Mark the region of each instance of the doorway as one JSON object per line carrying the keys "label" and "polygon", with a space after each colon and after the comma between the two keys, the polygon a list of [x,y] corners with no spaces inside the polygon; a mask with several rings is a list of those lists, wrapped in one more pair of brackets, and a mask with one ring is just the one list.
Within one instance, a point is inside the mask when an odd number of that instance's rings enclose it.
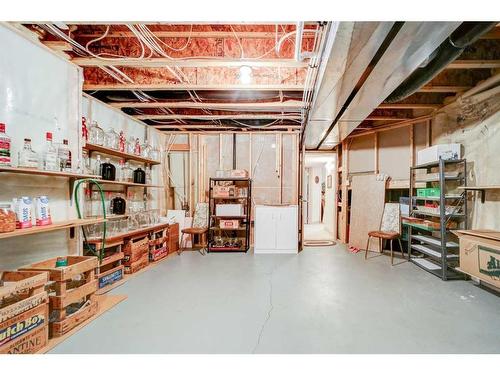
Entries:
{"label": "doorway", "polygon": [[337,159],[335,153],[310,153],[306,152],[304,162],[304,171],[302,183],[302,189],[304,198],[302,201],[304,237],[304,246],[313,246],[316,244],[328,243],[336,238],[336,219],[335,214],[336,194],[336,173]]}

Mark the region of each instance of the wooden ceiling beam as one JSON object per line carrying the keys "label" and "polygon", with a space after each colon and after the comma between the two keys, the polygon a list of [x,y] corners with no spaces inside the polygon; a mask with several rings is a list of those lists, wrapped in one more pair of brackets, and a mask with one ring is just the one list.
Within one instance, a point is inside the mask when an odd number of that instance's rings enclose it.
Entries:
{"label": "wooden ceiling beam", "polygon": [[178,119],[183,120],[189,120],[193,119],[202,120],[301,120],[301,115],[288,115],[266,114],[245,114],[223,115],[200,115],[170,114],[147,114],[145,115],[134,115],[133,117],[139,120],[174,120]]}
{"label": "wooden ceiling beam", "polygon": [[188,101],[168,102],[163,101],[153,102],[119,102],[107,103],[116,108],[175,108],[200,109],[223,110],[268,110],[272,111],[289,110],[298,110],[302,109],[304,105],[302,101],[294,100],[288,100],[290,101],[278,102],[232,102],[228,103],[220,102],[215,103],[203,102],[192,102]]}
{"label": "wooden ceiling beam", "polygon": [[500,27],[498,26],[496,26],[488,32],[484,34],[479,38],[481,39],[500,39]]}
{"label": "wooden ceiling beam", "polygon": [[434,109],[432,110],[438,109],[444,105],[440,104],[436,104],[414,103],[382,103],[376,108],[381,109]]}
{"label": "wooden ceiling beam", "polygon": [[455,93],[464,92],[472,88],[469,86],[452,86],[430,85],[426,85],[417,90],[419,92],[441,93]]}
{"label": "wooden ceiling beam", "polygon": [[148,58],[139,59],[131,58],[120,58],[104,60],[91,57],[76,57],[70,60],[75,64],[84,67],[101,67],[105,66],[128,67],[155,68],[178,67],[184,68],[217,67],[232,67],[236,68],[242,66],[280,68],[308,68],[308,61],[297,61],[293,59],[261,59],[257,60],[247,59],[213,58],[199,59],[188,59]]}
{"label": "wooden ceiling beam", "polygon": [[281,125],[263,126],[241,127],[236,125],[234,126],[207,125],[195,125],[192,124],[188,125],[148,125],[160,130],[182,130],[189,131],[189,129],[196,131],[197,129],[208,130],[231,130],[238,129],[252,131],[256,130],[260,131],[271,130],[282,129],[301,130],[300,124],[299,126],[293,125]]}
{"label": "wooden ceiling beam", "polygon": [[83,85],[83,90],[90,91],[108,90],[113,91],[126,91],[131,90],[154,91],[184,91],[188,90],[215,91],[229,91],[233,90],[238,91],[303,91],[304,89],[303,85],[285,84],[222,84],[208,85],[186,84],[167,84],[163,83],[155,84],[123,84],[119,83],[107,84],[100,84],[88,83]]}
{"label": "wooden ceiling beam", "polygon": [[[154,33],[157,37],[164,38],[179,38],[206,39],[235,38],[235,34],[239,39],[275,39],[276,35],[275,32],[253,32],[249,31],[245,32],[241,32],[237,31],[234,33],[230,31],[204,31],[192,32],[188,31],[154,31]],[[131,31],[112,31],[108,33],[107,37],[112,38],[137,38]],[[103,35],[102,31],[99,33],[77,33],[76,36],[80,38],[95,38]],[[302,38],[314,38],[315,30],[311,29],[306,29],[306,32],[304,33]]]}
{"label": "wooden ceiling beam", "polygon": [[491,69],[500,68],[500,60],[455,60],[446,67],[446,69]]}

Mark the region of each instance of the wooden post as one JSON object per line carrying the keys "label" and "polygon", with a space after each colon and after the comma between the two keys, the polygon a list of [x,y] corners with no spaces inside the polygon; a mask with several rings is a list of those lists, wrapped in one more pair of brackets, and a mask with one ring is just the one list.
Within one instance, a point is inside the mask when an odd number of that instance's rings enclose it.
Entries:
{"label": "wooden post", "polygon": [[378,133],[374,133],[374,172],[376,176],[379,172],[379,156],[378,137]]}
{"label": "wooden post", "polygon": [[342,143],[342,181],[341,190],[342,194],[341,211],[341,222],[340,235],[339,237],[342,242],[347,243],[348,241],[348,185],[347,186],[348,178],[348,144],[345,139]]}
{"label": "wooden post", "polygon": [[412,124],[409,126],[409,130],[410,148],[410,167],[414,166],[415,145],[414,144],[414,124]]}

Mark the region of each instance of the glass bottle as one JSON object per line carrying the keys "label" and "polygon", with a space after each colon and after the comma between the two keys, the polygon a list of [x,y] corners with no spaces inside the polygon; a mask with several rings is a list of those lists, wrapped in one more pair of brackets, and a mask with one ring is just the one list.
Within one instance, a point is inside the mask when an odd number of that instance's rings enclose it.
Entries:
{"label": "glass bottle", "polygon": [[71,164],[71,152],[68,145],[68,140],[64,139],[62,144],[59,145],[58,149],[59,169],[60,171],[64,171],[71,172],[72,167]]}
{"label": "glass bottle", "polygon": [[105,146],[112,149],[118,150],[119,146],[119,137],[117,133],[115,132],[113,128],[110,128],[106,134],[105,137]]}
{"label": "glass bottle", "polygon": [[125,181],[124,170],[124,159],[120,159],[119,161],[118,174],[118,181],[123,182]]}
{"label": "glass bottle", "polygon": [[45,149],[43,155],[43,169],[50,171],[59,171],[58,155],[57,150],[52,141],[52,133],[47,131],[46,136],[46,142]]}
{"label": "glass bottle", "polygon": [[86,119],[83,115],[82,118],[82,137],[83,145],[84,147],[89,140],[88,135],[88,129],[86,123]]}
{"label": "glass bottle", "polygon": [[102,179],[110,181],[114,181],[115,179],[116,173],[116,169],[114,165],[110,162],[110,158],[106,158],[104,163],[102,163],[101,170],[101,175]]}
{"label": "glass bottle", "polygon": [[98,123],[96,121],[92,121],[89,131],[89,142],[96,145],[104,145],[104,133],[103,129],[99,127]]}
{"label": "glass bottle", "polygon": [[102,164],[100,155],[98,155],[97,154],[95,163],[94,165],[93,174],[96,175],[101,176],[101,172]]}
{"label": "glass bottle", "polygon": [[91,216],[95,217],[99,217],[103,216],[103,211],[101,198],[100,193],[99,191],[93,191],[92,194],[91,202],[92,208],[92,214]]}
{"label": "glass bottle", "polygon": [[150,158],[151,156],[152,147],[149,145],[148,140],[145,140],[144,144],[141,147],[141,156],[145,158]]}
{"label": "glass bottle", "polygon": [[148,184],[152,184],[152,183],[151,167],[147,166],[145,169],[145,183]]}
{"label": "glass bottle", "polygon": [[160,161],[160,152],[159,148],[155,146],[156,147],[153,147],[150,158],[156,161]]}
{"label": "glass bottle", "polygon": [[87,174],[92,174],[91,168],[90,165],[90,159],[87,150],[83,150],[82,153],[82,169],[80,172],[80,173]]}
{"label": "glass bottle", "polygon": [[5,132],[5,125],[4,123],[0,123],[0,165],[3,166],[11,166],[11,139]]}
{"label": "glass bottle", "polygon": [[34,169],[38,168],[39,162],[39,158],[36,152],[32,150],[31,145],[31,139],[25,137],[23,149],[19,153],[19,159],[18,166],[24,168],[34,168]]}
{"label": "glass bottle", "polygon": [[145,173],[140,167],[133,171],[133,181],[134,183],[145,184]]}
{"label": "glass bottle", "polygon": [[122,194],[118,194],[118,195],[111,199],[111,213],[117,215],[121,215],[125,214],[126,210],[126,203],[125,199],[120,195]]}
{"label": "glass bottle", "polygon": [[141,154],[141,148],[139,138],[136,138],[134,147],[134,151],[133,153],[138,156],[142,155]]}
{"label": "glass bottle", "polygon": [[135,140],[133,136],[130,136],[128,142],[127,140],[126,151],[129,154],[134,154],[135,144]]}
{"label": "glass bottle", "polygon": [[126,139],[123,131],[120,131],[119,135],[118,146],[118,150],[121,152],[126,152]]}

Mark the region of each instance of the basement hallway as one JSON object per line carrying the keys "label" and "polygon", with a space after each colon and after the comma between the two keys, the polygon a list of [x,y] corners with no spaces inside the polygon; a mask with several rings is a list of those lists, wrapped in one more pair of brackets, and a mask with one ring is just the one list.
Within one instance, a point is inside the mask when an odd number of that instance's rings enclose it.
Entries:
{"label": "basement hallway", "polygon": [[500,353],[500,298],[465,281],[445,282],[407,262],[391,268],[389,257],[380,256],[364,261],[364,253],[350,254],[343,244],[334,247],[307,248],[298,255],[211,254],[204,257],[195,252],[185,252],[180,256],[176,255],[148,271],[138,275],[109,293],[129,295],[127,299],[93,321],[55,348],[50,353],[335,353]]}

